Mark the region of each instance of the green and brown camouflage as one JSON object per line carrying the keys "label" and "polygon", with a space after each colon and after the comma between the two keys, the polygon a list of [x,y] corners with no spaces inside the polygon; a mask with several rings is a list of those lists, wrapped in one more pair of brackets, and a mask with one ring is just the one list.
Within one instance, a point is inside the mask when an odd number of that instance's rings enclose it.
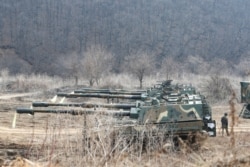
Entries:
{"label": "green and brown camouflage", "polygon": [[154,98],[150,100],[138,103],[140,107],[132,108],[131,111],[133,114],[133,118],[136,118],[140,124],[173,124],[174,122],[177,131],[181,131],[182,133],[187,132],[185,133],[192,132],[200,130],[200,131],[204,130],[208,132],[210,136],[216,136],[216,125],[214,120],[212,120],[212,115],[210,106],[208,105],[203,97],[199,95],[194,95],[192,96],[182,97],[181,101],[177,103],[171,103],[159,101],[158,99]]}
{"label": "green and brown camouflage", "polygon": [[246,103],[243,106],[243,107],[239,115],[241,117],[246,118],[250,118],[250,81],[242,81],[241,83],[240,81],[241,89],[241,103]]}

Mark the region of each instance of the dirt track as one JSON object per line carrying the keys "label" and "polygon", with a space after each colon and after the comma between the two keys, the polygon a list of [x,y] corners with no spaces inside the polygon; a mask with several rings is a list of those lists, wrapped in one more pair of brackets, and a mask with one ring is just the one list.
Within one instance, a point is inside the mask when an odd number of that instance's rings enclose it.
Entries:
{"label": "dirt track", "polygon": [[36,94],[38,94],[34,92],[32,93],[22,93],[8,94],[0,94],[0,99],[3,100],[10,100],[12,98],[22,97],[29,96]]}

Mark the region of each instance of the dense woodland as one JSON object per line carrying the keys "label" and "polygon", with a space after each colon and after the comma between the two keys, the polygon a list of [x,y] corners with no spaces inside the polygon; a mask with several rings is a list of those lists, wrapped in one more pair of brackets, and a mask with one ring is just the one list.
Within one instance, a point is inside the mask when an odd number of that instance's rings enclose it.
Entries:
{"label": "dense woodland", "polygon": [[[89,65],[91,61],[95,67],[100,64],[106,68],[99,68],[100,72],[107,68],[109,72],[121,73],[129,67],[127,63],[136,61],[145,55],[150,59],[150,71],[164,69],[168,74],[177,71],[199,74],[217,73],[243,75],[249,75],[250,43],[250,0],[244,0],[160,0],[84,0],[1,0],[0,7],[0,69],[7,69],[12,73],[45,73],[51,75],[68,76],[79,73],[84,73],[90,69]],[[140,64],[146,67],[145,62]]]}

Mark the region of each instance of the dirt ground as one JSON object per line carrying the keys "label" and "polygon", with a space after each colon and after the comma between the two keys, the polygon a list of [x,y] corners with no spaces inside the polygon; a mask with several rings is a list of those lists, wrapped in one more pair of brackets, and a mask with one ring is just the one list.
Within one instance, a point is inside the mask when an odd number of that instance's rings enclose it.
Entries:
{"label": "dirt ground", "polygon": [[[49,114],[37,114],[33,116],[27,114],[19,115],[15,115],[16,108],[21,107],[26,107],[31,105],[32,101],[43,101],[39,95],[39,93],[20,93],[16,94],[0,94],[0,165],[9,164],[13,163],[14,161],[20,163],[24,161],[34,167],[34,162],[22,158],[27,156],[31,145],[35,143],[42,143],[44,139],[52,130],[45,127],[51,126],[54,123],[48,121],[49,118],[58,119],[62,119],[62,117],[58,118]],[[250,119],[238,118],[242,105],[236,103],[235,106],[236,111],[235,116],[235,125],[232,125],[232,115],[229,114],[229,120],[230,126],[229,130],[231,134],[230,136],[222,136],[220,126],[220,119],[225,112],[230,113],[230,106],[226,104],[219,106],[212,106],[213,116],[217,123],[217,137],[210,137],[207,139],[202,147],[202,160],[201,165],[205,165],[207,161],[208,166],[246,166],[250,165]],[[62,123],[60,132],[53,132],[73,139],[75,134],[78,134],[82,130],[81,119],[80,117],[73,117],[67,120],[67,129],[64,128],[65,123]],[[13,122],[15,116],[17,122]],[[17,157],[23,157],[18,159]]]}

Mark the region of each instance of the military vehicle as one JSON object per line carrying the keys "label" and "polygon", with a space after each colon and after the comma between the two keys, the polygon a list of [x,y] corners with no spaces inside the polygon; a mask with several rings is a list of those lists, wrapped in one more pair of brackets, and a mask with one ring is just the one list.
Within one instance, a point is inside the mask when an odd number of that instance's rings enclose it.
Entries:
{"label": "military vehicle", "polygon": [[[156,136],[160,134],[164,136],[177,136],[183,139],[188,139],[191,134],[193,142],[197,133],[212,136],[216,136],[216,124],[212,117],[211,109],[204,96],[198,93],[196,93],[195,88],[190,85],[179,85],[181,84],[172,85],[170,80],[155,85],[145,91],[141,91],[103,90],[86,89],[89,91],[79,90],[72,93],[58,93],[57,96],[72,98],[88,97],[93,98],[115,98],[128,99],[133,100],[128,102],[110,103],[62,103],[40,102],[32,102],[33,109],[25,108],[17,108],[17,113],[21,114],[25,113],[34,114],[37,112],[46,113],[68,113],[76,115],[80,114],[84,115],[94,113],[100,113],[106,115],[112,115],[118,117],[126,117],[125,121],[120,119],[115,126],[119,127],[119,132],[121,132],[121,128],[124,129],[123,134],[125,136],[129,136],[133,137],[138,136],[139,133],[147,133],[147,129],[142,130],[142,128],[150,127],[150,133]],[[64,108],[67,107],[78,107],[81,109],[77,109]],[[97,109],[98,108],[102,108],[103,110]],[[55,107],[53,108],[46,108],[48,107]]]}
{"label": "military vehicle", "polygon": [[239,115],[241,117],[246,118],[250,118],[250,81],[242,81],[241,83],[240,81],[241,89],[241,103],[244,103],[243,107]]}

